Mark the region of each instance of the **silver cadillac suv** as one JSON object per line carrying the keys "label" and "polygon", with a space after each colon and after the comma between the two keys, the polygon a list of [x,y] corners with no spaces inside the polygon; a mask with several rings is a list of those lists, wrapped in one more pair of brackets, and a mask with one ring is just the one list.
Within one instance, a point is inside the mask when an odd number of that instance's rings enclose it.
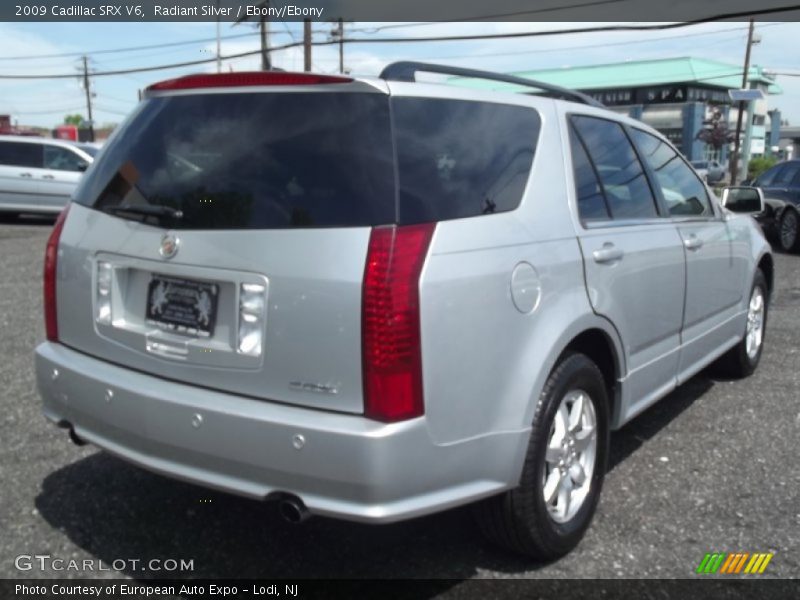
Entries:
{"label": "silver cadillac suv", "polygon": [[[610,433],[714,361],[737,377],[750,374],[759,362],[774,271],[770,250],[753,218],[724,209],[668,139],[640,122],[612,113],[579,93],[506,76],[414,63],[396,63],[376,79],[273,72],[189,76],[154,84],[87,173],[55,226],[46,249],[44,284],[46,339],[36,350],[37,377],[46,417],[84,441],[155,472],[253,498],[276,501],[285,517],[296,522],[314,514],[372,523],[400,521],[472,502],[481,529],[494,541],[535,558],[559,557],[578,543],[595,512],[607,463]],[[523,94],[470,89],[476,77],[515,83]],[[462,85],[417,82],[418,70],[460,76]],[[762,199],[739,187],[737,206],[752,213]]]}

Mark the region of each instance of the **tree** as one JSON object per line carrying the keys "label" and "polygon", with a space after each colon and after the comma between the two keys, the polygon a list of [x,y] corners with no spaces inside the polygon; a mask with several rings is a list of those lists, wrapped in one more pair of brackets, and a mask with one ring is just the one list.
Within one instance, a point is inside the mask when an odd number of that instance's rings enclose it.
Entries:
{"label": "tree", "polygon": [[711,146],[716,150],[720,150],[724,146],[734,141],[735,134],[728,129],[728,124],[721,110],[715,108],[712,113],[711,118],[703,122],[703,128],[696,134],[698,139]]}
{"label": "tree", "polygon": [[70,115],[65,115],[64,119],[64,123],[68,125],[74,125],[79,127],[83,124],[84,120],[83,116],[79,114],[72,114]]}

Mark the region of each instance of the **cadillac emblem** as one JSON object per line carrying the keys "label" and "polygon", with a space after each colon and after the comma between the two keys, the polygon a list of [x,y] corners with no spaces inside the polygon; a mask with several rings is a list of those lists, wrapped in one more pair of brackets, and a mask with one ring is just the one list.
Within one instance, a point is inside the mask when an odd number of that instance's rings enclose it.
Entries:
{"label": "cadillac emblem", "polygon": [[172,232],[167,232],[162,237],[159,250],[159,254],[165,259],[169,259],[175,256],[178,252],[180,241],[178,237]]}

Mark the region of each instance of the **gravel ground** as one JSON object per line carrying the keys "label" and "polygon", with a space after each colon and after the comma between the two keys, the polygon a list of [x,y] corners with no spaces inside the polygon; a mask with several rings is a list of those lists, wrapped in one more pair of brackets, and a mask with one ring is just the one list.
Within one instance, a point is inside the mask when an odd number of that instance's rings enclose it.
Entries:
{"label": "gravel ground", "polygon": [[[52,220],[7,221],[0,224],[0,404],[0,469],[3,483],[0,507],[0,577],[87,577],[88,572],[17,571],[13,559],[20,554],[47,554],[67,559],[99,559],[108,566],[116,559],[193,559],[192,577],[375,578],[393,577],[446,578],[453,581],[436,589],[459,597],[463,579],[479,578],[690,578],[706,551],[774,552],[765,576],[787,578],[800,576],[800,471],[797,448],[800,437],[800,352],[800,256],[776,255],[777,288],[771,308],[765,352],[756,375],[744,381],[723,381],[701,374],[612,436],[612,462],[598,512],[585,539],[571,555],[551,564],[533,564],[483,543],[464,508],[395,525],[367,526],[317,518],[297,527],[281,522],[274,506],[209,491],[142,471],[89,446],[79,448],[41,416],[33,372],[33,348],[43,337],[40,282],[43,250]],[[128,568],[98,574],[108,578],[158,576]]]}

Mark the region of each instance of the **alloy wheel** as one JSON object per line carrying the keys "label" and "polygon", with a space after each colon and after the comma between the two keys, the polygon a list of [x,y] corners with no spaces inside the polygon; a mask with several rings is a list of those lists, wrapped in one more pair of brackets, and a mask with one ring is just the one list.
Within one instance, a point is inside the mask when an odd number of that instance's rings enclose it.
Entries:
{"label": "alloy wheel", "polygon": [[752,292],[748,310],[747,319],[745,348],[747,355],[750,360],[754,360],[758,354],[762,344],[763,340],[765,301],[763,290],[759,286],[755,286]]}
{"label": "alloy wheel", "polygon": [[591,485],[597,453],[597,425],[595,407],[592,399],[588,393],[579,389],[568,391],[561,401],[551,426],[545,458],[545,467],[543,472],[542,489],[544,500],[551,518],[558,523],[565,523],[573,518],[585,501]]}

